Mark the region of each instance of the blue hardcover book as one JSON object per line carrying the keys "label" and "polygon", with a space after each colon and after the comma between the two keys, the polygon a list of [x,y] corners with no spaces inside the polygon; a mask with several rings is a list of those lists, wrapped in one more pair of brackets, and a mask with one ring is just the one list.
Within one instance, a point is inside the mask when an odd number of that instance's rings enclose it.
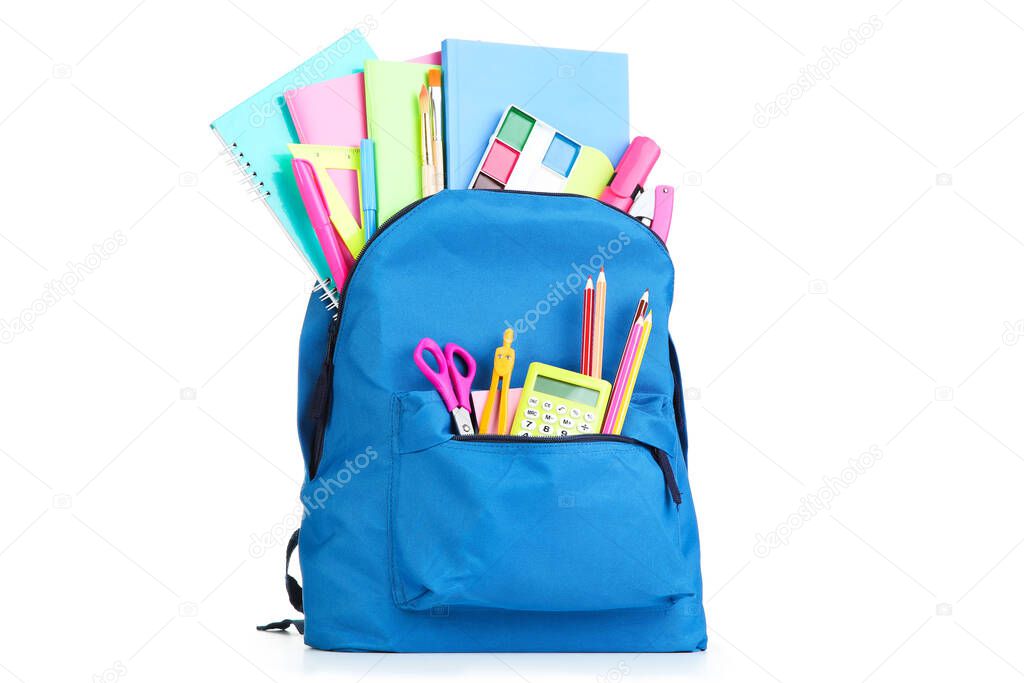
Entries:
{"label": "blue hardcover book", "polygon": [[467,189],[494,130],[507,106],[513,103],[585,145],[600,149],[615,165],[629,144],[628,70],[627,55],[619,53],[597,52],[448,39],[442,45],[443,90],[445,119],[445,156],[447,188]]}
{"label": "blue hardcover book", "polygon": [[322,283],[331,275],[321,247],[304,208],[293,174],[288,143],[300,143],[284,100],[284,91],[362,71],[365,60],[375,58],[375,54],[360,31],[354,30],[331,44],[325,49],[215,120],[211,126],[251,183],[251,189],[260,196]]}

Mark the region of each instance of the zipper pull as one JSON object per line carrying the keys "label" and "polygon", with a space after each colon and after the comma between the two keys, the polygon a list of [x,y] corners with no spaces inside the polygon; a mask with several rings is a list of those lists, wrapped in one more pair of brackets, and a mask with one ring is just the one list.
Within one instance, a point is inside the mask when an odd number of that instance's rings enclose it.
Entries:
{"label": "zipper pull", "polygon": [[656,448],[652,448],[651,452],[664,477],[665,483],[674,503],[678,506],[682,501],[681,495],[669,457],[663,450]]}

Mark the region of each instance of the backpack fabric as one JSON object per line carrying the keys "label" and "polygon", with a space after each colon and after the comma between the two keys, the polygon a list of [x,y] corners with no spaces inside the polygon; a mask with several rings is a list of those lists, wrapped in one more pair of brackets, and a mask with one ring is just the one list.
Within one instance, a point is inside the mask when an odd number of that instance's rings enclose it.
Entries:
{"label": "backpack fabric", "polygon": [[[675,273],[665,245],[646,227],[622,212],[585,196],[447,189],[405,209],[377,231],[352,270],[336,318],[314,294],[309,303],[300,342],[299,429],[307,475],[300,496],[305,509],[297,544],[304,586],[288,577],[289,597],[305,615],[305,643],[317,649],[355,651],[692,651],[706,648],[697,527],[687,476],[687,444],[679,369],[667,329]],[[649,288],[653,327],[621,437],[598,435],[564,440],[454,437],[449,416],[439,396],[412,362],[413,349],[422,337],[460,344],[478,360],[473,389],[489,387],[492,356],[507,326],[515,330],[516,361],[511,386],[522,386],[530,361],[572,369],[579,367],[582,284],[604,266],[608,280],[603,377],[612,381],[638,297]]]}

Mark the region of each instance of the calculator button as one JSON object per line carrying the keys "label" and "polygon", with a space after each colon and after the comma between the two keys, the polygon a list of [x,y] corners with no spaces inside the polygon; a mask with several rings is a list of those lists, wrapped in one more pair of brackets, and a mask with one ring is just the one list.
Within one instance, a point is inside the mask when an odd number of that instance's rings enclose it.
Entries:
{"label": "calculator button", "polygon": [[568,418],[563,418],[559,421],[559,425],[564,428],[571,428],[575,426],[575,422]]}
{"label": "calculator button", "polygon": [[539,417],[539,412],[535,409],[531,408],[527,408],[524,412],[524,416],[531,418],[535,418]]}
{"label": "calculator button", "polygon": [[559,435],[563,437],[570,436],[571,433],[567,430],[566,429],[562,429],[561,431],[560,429]]}
{"label": "calculator button", "polygon": [[578,427],[579,432],[584,433],[591,432],[593,428],[590,423],[583,422]]}
{"label": "calculator button", "polygon": [[570,409],[570,416],[575,419],[580,417],[581,413],[580,409],[575,408]]}
{"label": "calculator button", "polygon": [[544,434],[551,434],[554,430],[552,426],[550,425],[544,424],[546,425],[541,425],[540,432]]}
{"label": "calculator button", "polygon": [[584,418],[587,422],[593,422],[595,418],[594,414],[590,412],[586,412],[588,413],[585,413]]}
{"label": "calculator button", "polygon": [[533,436],[532,432],[524,430],[518,433],[518,436],[523,437],[528,437]]}
{"label": "calculator button", "polygon": [[550,401],[544,401],[542,404],[542,408],[547,411],[551,410],[553,407],[553,403]]}
{"label": "calculator button", "polygon": [[538,406],[540,400],[536,397],[529,397],[527,402],[530,407],[534,407]]}
{"label": "calculator button", "polygon": [[521,423],[521,427],[526,430],[531,430],[535,429],[536,423],[534,420],[528,419],[524,419]]}
{"label": "calculator button", "polygon": [[556,419],[555,415],[548,413],[544,413],[542,416],[542,420],[547,423],[551,423],[551,424],[555,423]]}
{"label": "calculator button", "polygon": [[561,414],[559,415],[567,413],[568,408],[564,405],[561,404],[556,407],[556,413]]}

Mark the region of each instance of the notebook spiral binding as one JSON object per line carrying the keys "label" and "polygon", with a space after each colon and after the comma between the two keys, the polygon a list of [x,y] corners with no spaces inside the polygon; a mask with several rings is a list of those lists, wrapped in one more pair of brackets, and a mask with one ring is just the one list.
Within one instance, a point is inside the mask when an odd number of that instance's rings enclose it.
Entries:
{"label": "notebook spiral binding", "polygon": [[271,194],[265,188],[264,183],[260,181],[258,176],[244,156],[243,152],[239,151],[236,141],[229,144],[225,143],[224,152],[229,163],[233,168],[233,172],[240,177],[239,184],[247,184],[246,192],[250,194],[252,200],[261,199]]}
{"label": "notebook spiral binding", "polygon": [[[247,184],[246,192],[251,195],[251,200],[263,200],[271,194],[266,188],[249,162],[245,160],[244,153],[239,150],[237,142],[228,143],[222,139],[223,148],[221,153],[225,155],[226,162],[233,168],[232,172],[240,177],[239,184]],[[340,296],[336,288],[330,280],[318,280],[313,291],[319,293],[318,299],[324,303],[329,310],[334,311],[334,316],[337,316]]]}

